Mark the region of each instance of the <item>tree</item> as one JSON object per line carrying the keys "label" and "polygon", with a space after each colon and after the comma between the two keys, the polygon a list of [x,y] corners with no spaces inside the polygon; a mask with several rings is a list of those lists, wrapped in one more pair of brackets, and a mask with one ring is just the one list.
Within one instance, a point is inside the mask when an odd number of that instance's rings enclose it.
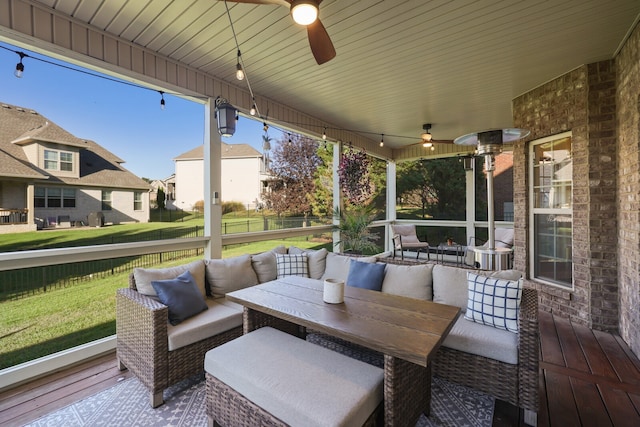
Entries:
{"label": "tree", "polygon": [[334,147],[333,144],[325,144],[318,148],[317,152],[322,162],[317,169],[314,179],[315,186],[313,196],[311,199],[312,215],[320,217],[331,217],[333,210],[333,151]]}
{"label": "tree", "polygon": [[317,143],[311,139],[297,134],[290,135],[288,139],[280,139],[272,153],[270,171],[273,178],[268,182],[267,186],[263,191],[263,197],[268,208],[273,210],[279,215],[286,213],[294,215],[301,214],[307,216],[311,211],[311,200],[313,196],[315,187],[314,178],[317,168],[321,164],[321,160],[317,153]]}
{"label": "tree", "polygon": [[398,168],[397,183],[397,195],[403,199],[403,204],[411,205],[420,207],[422,218],[429,216],[439,219],[446,219],[461,220],[465,218],[465,173],[457,158],[444,158],[446,159],[416,160],[418,161],[400,163]]}
{"label": "tree", "polygon": [[157,196],[156,200],[157,206],[160,209],[165,209],[165,193],[164,191],[160,186],[157,191]]}

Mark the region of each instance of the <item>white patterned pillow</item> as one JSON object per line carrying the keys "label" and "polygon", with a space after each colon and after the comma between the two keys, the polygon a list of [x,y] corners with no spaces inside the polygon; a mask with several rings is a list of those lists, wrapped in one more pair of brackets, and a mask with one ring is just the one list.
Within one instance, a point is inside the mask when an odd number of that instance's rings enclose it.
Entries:
{"label": "white patterned pillow", "polygon": [[289,276],[296,276],[309,277],[307,255],[303,253],[301,254],[276,254],[277,274],[278,279]]}
{"label": "white patterned pillow", "polygon": [[469,272],[467,276],[468,280],[468,301],[465,315],[465,319],[512,332],[518,333],[518,320],[522,289],[522,280],[514,281],[492,278],[476,274]]}

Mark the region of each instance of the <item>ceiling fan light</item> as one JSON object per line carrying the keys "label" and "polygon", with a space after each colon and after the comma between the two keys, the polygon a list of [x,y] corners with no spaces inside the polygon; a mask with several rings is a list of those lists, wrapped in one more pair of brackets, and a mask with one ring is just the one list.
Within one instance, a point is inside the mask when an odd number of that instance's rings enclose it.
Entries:
{"label": "ceiling fan light", "polygon": [[426,142],[430,142],[432,140],[432,136],[430,132],[428,131],[421,134],[421,136],[422,140]]}
{"label": "ceiling fan light", "polygon": [[433,143],[431,141],[427,141],[423,139],[423,146],[424,148],[428,148],[433,147]]}
{"label": "ceiling fan light", "polygon": [[294,20],[297,24],[306,26],[311,24],[317,20],[318,14],[318,7],[317,2],[310,0],[295,0],[291,4],[290,12]]}

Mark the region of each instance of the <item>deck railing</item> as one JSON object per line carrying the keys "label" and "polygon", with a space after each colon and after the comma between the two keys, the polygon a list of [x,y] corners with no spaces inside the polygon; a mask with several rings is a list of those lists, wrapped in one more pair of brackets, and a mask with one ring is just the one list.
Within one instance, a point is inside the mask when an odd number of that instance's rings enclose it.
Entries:
{"label": "deck railing", "polygon": [[0,225],[27,224],[28,210],[26,209],[0,209]]}

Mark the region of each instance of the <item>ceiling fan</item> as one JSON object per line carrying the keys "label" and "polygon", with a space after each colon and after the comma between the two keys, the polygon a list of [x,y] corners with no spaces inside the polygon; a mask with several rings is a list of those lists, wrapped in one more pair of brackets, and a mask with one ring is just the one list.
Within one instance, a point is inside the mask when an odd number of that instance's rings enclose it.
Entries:
{"label": "ceiling fan", "polygon": [[423,124],[423,131],[420,136],[422,141],[416,143],[409,146],[417,145],[421,145],[425,148],[435,150],[434,143],[451,143],[454,141],[448,140],[434,140],[431,133],[432,124],[428,123]]}
{"label": "ceiling fan", "polygon": [[310,47],[315,59],[319,65],[327,62],[336,56],[336,52],[332,42],[324,26],[318,17],[319,13],[319,6],[322,0],[223,0],[226,1],[239,3],[262,4],[271,4],[289,7],[291,15],[296,23],[306,26]]}

